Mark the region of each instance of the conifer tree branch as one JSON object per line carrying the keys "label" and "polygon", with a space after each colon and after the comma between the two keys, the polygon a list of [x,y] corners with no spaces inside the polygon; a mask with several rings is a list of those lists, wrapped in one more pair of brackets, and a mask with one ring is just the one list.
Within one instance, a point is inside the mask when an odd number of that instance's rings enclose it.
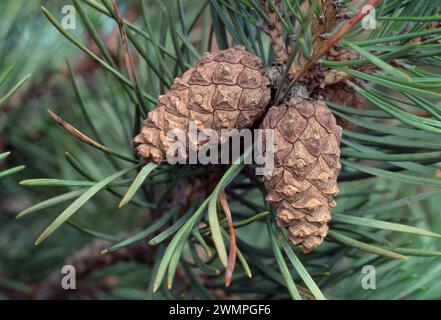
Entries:
{"label": "conifer tree branch", "polygon": [[[341,20],[349,18],[349,12],[344,8],[341,5],[338,1],[332,0],[320,0],[320,6],[321,16],[314,16],[311,26],[312,40],[311,44],[313,53],[318,52],[326,43],[330,34],[336,26]],[[297,73],[301,70],[304,65],[308,63],[308,59],[306,57],[300,56],[296,62],[290,69],[291,78],[295,78]]]}
{"label": "conifer tree branch", "polygon": [[[333,35],[328,42],[327,42],[314,54],[310,60],[308,60],[294,76],[291,81],[289,87],[290,87],[304,75],[319,59],[323,56],[340,40],[359,22],[369,13],[362,10],[359,11]],[[381,0],[370,0],[366,5],[376,6]]]}

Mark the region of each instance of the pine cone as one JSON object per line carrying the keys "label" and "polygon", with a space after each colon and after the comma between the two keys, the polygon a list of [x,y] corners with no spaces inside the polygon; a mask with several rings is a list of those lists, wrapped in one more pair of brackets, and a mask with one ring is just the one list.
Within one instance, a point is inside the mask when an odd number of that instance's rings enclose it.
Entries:
{"label": "pine cone", "polygon": [[284,104],[270,108],[261,125],[261,129],[274,129],[274,160],[275,168],[271,174],[263,177],[264,184],[268,193],[266,200],[272,204],[277,213],[277,219],[279,226],[288,228],[291,241],[295,244],[302,244],[305,254],[321,244],[328,231],[327,223],[331,220],[330,209],[336,205],[332,197],[338,193],[337,176],[341,166],[339,162],[340,150],[341,128],[336,124],[336,120],[325,104],[323,100],[305,100],[293,97]]}
{"label": "pine cone", "polygon": [[[233,48],[213,53],[207,53],[199,60],[195,66],[184,73],[181,77],[176,79],[169,91],[159,99],[159,104],[156,109],[149,113],[141,132],[133,139],[137,145],[137,153],[147,161],[162,162],[171,144],[176,141],[167,137],[169,130],[179,129],[188,134],[190,121],[195,124],[197,131],[208,129],[215,129],[219,138],[228,138],[220,135],[221,129],[241,129],[251,127],[254,122],[263,116],[270,99],[270,80],[263,74],[261,59],[245,51],[243,45]],[[205,142],[197,141],[186,134],[187,144],[186,153],[179,155],[186,159],[188,149],[199,150]]]}

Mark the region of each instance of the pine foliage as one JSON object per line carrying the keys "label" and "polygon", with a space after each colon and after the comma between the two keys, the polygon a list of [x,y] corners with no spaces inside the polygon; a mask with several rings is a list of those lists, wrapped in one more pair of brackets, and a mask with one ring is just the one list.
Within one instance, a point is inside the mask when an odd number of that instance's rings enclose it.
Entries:
{"label": "pine foliage", "polygon": [[[326,100],[333,114],[353,126],[343,130],[341,153],[342,167],[338,182],[341,191],[335,200],[329,232],[322,246],[306,255],[296,246],[289,243],[287,234],[277,226],[273,210],[264,199],[266,195],[263,184],[250,173],[254,166],[241,163],[231,165],[218,176],[209,167],[200,165],[187,166],[145,163],[134,154],[132,140],[146,116],[177,77],[194,65],[204,52],[242,45],[270,67],[278,57],[266,29],[270,18],[259,0],[136,1],[114,4],[107,0],[72,0],[87,39],[61,27],[60,20],[45,6],[41,12],[72,48],[78,48],[97,70],[93,76],[75,72],[80,66],[70,59],[65,71],[69,84],[62,88],[74,99],[68,104],[50,106],[49,114],[61,127],[50,126],[44,133],[50,139],[34,153],[42,176],[24,180],[20,184],[47,196],[19,213],[17,217],[29,219],[28,228],[38,226],[37,248],[31,250],[45,263],[59,264],[75,246],[86,245],[90,238],[104,239],[91,255],[95,260],[144,243],[149,262],[133,261],[94,271],[88,281],[119,275],[123,283],[109,295],[99,293],[100,297],[214,299],[237,298],[297,299],[370,298],[439,298],[440,285],[436,278],[440,253],[435,239],[441,237],[439,219],[432,217],[434,202],[440,195],[441,120],[440,89],[441,47],[440,4],[438,0],[416,1],[382,0],[376,7],[377,29],[365,30],[358,21],[338,43],[336,48],[351,50],[358,59],[337,61],[324,54],[319,61],[326,70],[344,74],[351,91],[367,102],[361,109]],[[321,16],[320,1],[267,0],[282,27],[284,43],[290,50],[287,69],[301,58],[307,66],[317,52],[312,50],[313,20]],[[378,287],[372,291],[360,289],[361,268],[373,264],[377,270]],[[88,236],[74,241],[56,257],[44,243],[60,244],[80,234]],[[282,72],[279,97],[283,98],[292,82]],[[109,42],[100,32],[103,26],[120,27]],[[350,1],[340,1],[354,15],[362,9]],[[125,20],[133,5],[140,15]],[[335,34],[344,24],[344,20],[329,32]],[[57,169],[45,167],[45,156]],[[147,276],[149,280],[140,287],[137,280]],[[29,234],[21,247],[31,244]],[[55,142],[55,151],[48,147],[50,141]],[[51,151],[57,155],[55,165]],[[10,92],[20,87],[23,79]],[[149,265],[141,267],[136,262]]]}

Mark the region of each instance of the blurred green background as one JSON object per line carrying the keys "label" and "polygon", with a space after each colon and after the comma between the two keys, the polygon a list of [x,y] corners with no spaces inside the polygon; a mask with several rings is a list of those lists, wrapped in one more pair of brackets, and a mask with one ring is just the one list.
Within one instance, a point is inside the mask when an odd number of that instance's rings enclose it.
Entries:
{"label": "blurred green background", "polygon": [[[126,152],[131,152],[131,139],[134,129],[131,123],[133,115],[126,107],[130,102],[121,87],[115,86],[113,79],[62,36],[49,22],[39,8],[43,3],[58,19],[62,19],[61,8],[71,1],[56,1],[18,0],[0,2],[0,73],[12,66],[12,72],[4,86],[8,88],[31,72],[31,78],[8,102],[0,107],[0,152],[11,151],[12,155],[0,163],[0,170],[24,164],[26,168],[16,174],[0,179],[0,299],[34,299],[53,273],[60,273],[60,268],[68,257],[92,241],[92,236],[77,228],[82,226],[109,234],[132,231],[147,223],[143,210],[133,206],[117,209],[118,200],[105,194],[100,194],[82,208],[74,218],[77,227],[67,224],[41,245],[34,246],[35,239],[56,216],[64,205],[47,209],[36,215],[15,221],[15,215],[32,205],[59,194],[59,187],[36,188],[20,186],[19,181],[34,178],[50,178],[79,179],[79,175],[66,160],[67,151],[79,158],[85,167],[92,168],[98,178],[118,165],[118,160],[109,160],[94,149],[87,148],[64,132],[47,114],[46,109],[61,110],[64,119],[86,119],[69,75],[66,60],[71,63],[77,77],[77,83],[89,118],[94,119],[94,129],[86,132],[98,131],[107,146]],[[406,261],[382,261],[376,264],[379,258],[346,251],[329,258],[326,272],[320,271],[313,275],[324,294],[336,299],[397,299],[401,298],[436,299],[441,297],[441,265],[436,257],[413,257]],[[85,279],[74,298],[127,299],[145,299],[149,280],[149,268],[133,261],[97,269]],[[387,216],[388,220],[404,220],[410,225],[441,232],[441,197],[435,196],[421,202],[408,203],[379,213],[376,217]],[[384,201],[407,197],[431,190],[427,188],[408,186],[378,178],[372,178],[363,182],[369,185],[368,189],[381,191],[357,197],[339,199],[336,212],[343,212],[361,203],[368,206]],[[87,12],[108,46],[119,52],[119,39],[114,21],[87,8]],[[364,264],[377,265],[377,290],[363,290],[360,286],[362,274],[356,271]],[[409,236],[398,240],[403,245],[409,244],[429,250],[441,251],[440,242],[435,239]],[[121,8],[124,15],[134,20],[139,19],[137,1],[125,1]],[[153,33],[160,32],[162,24],[156,16],[157,1],[148,1]],[[84,43],[91,43],[83,24],[77,21],[78,29],[69,31]],[[343,184],[342,191],[355,191],[360,187],[356,181]],[[201,1],[184,1],[187,7],[200,7]],[[140,62],[141,77],[146,80],[149,75],[143,68],[146,63]],[[88,125],[86,120],[74,122],[79,127],[84,128]],[[267,289],[255,287],[255,292]]]}

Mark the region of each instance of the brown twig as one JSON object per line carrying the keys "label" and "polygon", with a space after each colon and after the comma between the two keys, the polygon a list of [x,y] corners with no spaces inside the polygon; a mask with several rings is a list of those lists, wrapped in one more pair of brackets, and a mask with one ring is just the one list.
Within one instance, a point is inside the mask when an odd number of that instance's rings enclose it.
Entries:
{"label": "brown twig", "polygon": [[[290,87],[300,78],[324,55],[340,40],[359,22],[369,13],[362,10],[359,11],[333,35],[330,40],[325,43],[312,57],[312,58],[305,63],[300,70],[296,73],[294,77],[291,81],[289,87]],[[376,6],[381,0],[369,0],[366,5]]]}
{"label": "brown twig", "polygon": [[225,275],[225,283],[226,287],[229,287],[231,283],[232,275],[234,271],[236,259],[237,252],[237,248],[236,239],[233,223],[231,212],[228,203],[226,199],[225,191],[221,191],[219,195],[219,201],[228,221],[230,238],[230,248],[229,253],[228,264]]}
{"label": "brown twig", "polygon": [[[280,65],[284,64],[288,60],[288,56],[283,35],[283,26],[281,22],[278,18],[276,13],[270,4],[268,0],[264,0],[263,3],[265,12],[269,22],[267,24],[264,28],[264,30],[269,36],[271,40],[272,45],[275,56],[275,60],[276,64]],[[281,0],[276,0],[276,6],[280,1]]]}
{"label": "brown twig", "polygon": [[321,10],[321,16],[313,18],[311,29],[313,37],[312,44],[313,52],[319,50],[326,42],[327,34],[332,32],[339,22],[345,19],[349,19],[350,15],[346,9],[342,7],[340,3],[334,0],[321,0],[320,4]]}

